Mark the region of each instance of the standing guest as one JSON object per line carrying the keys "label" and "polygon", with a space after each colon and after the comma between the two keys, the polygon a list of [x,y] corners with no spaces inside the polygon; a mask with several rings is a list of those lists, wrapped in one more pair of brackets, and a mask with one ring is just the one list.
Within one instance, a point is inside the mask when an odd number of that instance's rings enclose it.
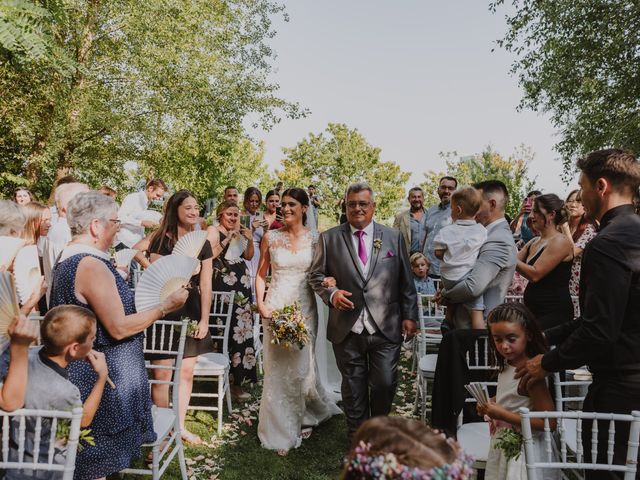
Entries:
{"label": "standing guest", "polygon": [[[44,275],[43,252],[44,242],[50,228],[50,222],[51,214],[49,209],[43,205],[37,202],[31,202],[24,206],[24,210],[26,219],[25,226],[22,237],[25,241],[25,245],[36,245],[37,249],[41,275]],[[46,297],[44,296],[38,300],[38,308],[40,315],[46,314]]]}
{"label": "standing guest", "polygon": [[[586,245],[583,255],[580,282],[580,317],[545,332],[548,340],[557,347],[546,354],[536,356],[518,371],[524,382],[540,380],[550,373],[587,365],[594,377],[583,404],[583,410],[587,412],[608,412],[628,414],[634,410],[640,410],[640,293],[640,217],[634,214],[633,198],[640,185],[640,163],[633,155],[618,149],[607,149],[590,153],[579,160],[581,197],[587,216],[601,223],[598,235]],[[626,459],[629,423],[616,423],[613,463],[624,464]],[[597,462],[607,462],[608,421],[599,425]],[[587,479],[622,478],[609,471],[588,471]],[[583,445],[591,445],[591,422],[584,422],[582,434]],[[584,448],[585,463],[594,462],[590,448]]]}
{"label": "standing guest", "polygon": [[276,185],[275,190],[280,197],[282,194],[283,187],[283,183],[282,181],[278,181]]}
{"label": "standing guest", "polygon": [[234,186],[228,186],[224,189],[223,200],[224,201],[230,201],[236,203],[238,203],[239,197],[239,193],[238,189]]}
{"label": "standing guest", "polygon": [[343,224],[348,222],[347,217],[346,201],[345,197],[342,197],[338,200],[337,205],[340,209],[339,220],[339,224]]}
{"label": "standing guest", "polygon": [[411,255],[410,260],[411,268],[413,273],[414,285],[418,294],[433,295],[437,292],[433,280],[428,276],[429,272],[429,263],[427,258],[421,253],[418,252]]}
{"label": "standing guest", "polygon": [[158,226],[158,222],[145,216],[150,201],[162,199],[167,188],[165,183],[160,179],[153,179],[146,184],[145,190],[132,193],[126,196],[121,205],[118,211],[118,218],[122,224],[117,236],[116,250],[131,248],[145,236],[145,228],[152,228]]}
{"label": "standing guest", "polygon": [[51,221],[52,227],[59,219],[56,202],[56,194],[58,191],[58,187],[70,183],[79,183],[72,175],[68,175],[60,178],[54,183],[54,187],[51,192],[49,203],[52,204],[49,208],[50,208],[52,219],[51,217]]}
{"label": "standing guest", "polygon": [[[251,230],[240,225],[239,218],[240,212],[236,202],[224,201],[217,207],[216,214],[219,224],[208,228],[209,237],[213,250],[214,259],[213,266],[213,291],[235,291],[233,311],[228,336],[228,347],[230,359],[231,395],[236,400],[247,400],[251,395],[242,388],[244,382],[256,383],[257,379],[253,333],[253,319],[251,297],[251,275],[244,260],[251,260],[254,254],[254,244]],[[243,247],[241,255],[234,254],[235,247],[229,252],[231,246],[236,246],[239,241]]]}
{"label": "standing guest", "polygon": [[568,220],[563,201],[554,194],[545,194],[535,198],[530,216],[533,228],[540,232],[540,236],[533,239],[518,252],[517,271],[529,281],[523,295],[524,304],[531,310],[540,326],[544,330],[568,321],[572,319],[574,310],[569,290],[569,282],[573,260],[573,247],[568,237],[558,230]]}
{"label": "standing guest", "polygon": [[[152,406],[143,351],[143,332],[152,323],[181,307],[187,299],[187,290],[182,288],[174,292],[158,306],[145,312],[136,313],[133,293],[112,264],[108,252],[119,228],[116,205],[113,199],[95,191],[80,193],[73,198],[67,207],[67,219],[73,234],[72,242],[64,251],[53,273],[53,284],[51,296],[51,307],[62,305],[77,305],[91,310],[98,320],[94,350],[104,353],[110,377],[116,388],[105,388],[91,427],[96,446],[87,445],[78,453],[74,479],[91,480],[116,473],[129,466],[132,460],[140,456],[142,444],[154,441],[156,436],[153,429]],[[82,400],[86,401],[95,383],[95,372],[88,362],[73,362],[67,367],[70,381],[79,388]]]}
{"label": "standing guest", "polygon": [[321,205],[317,192],[315,185],[309,185],[307,191],[309,199],[309,207],[307,213],[307,220],[306,227],[317,232],[318,228],[319,209]]}
{"label": "standing guest", "polygon": [[[198,323],[196,332],[186,337],[183,360],[180,374],[179,397],[179,412],[180,432],[183,440],[196,445],[202,443],[200,437],[188,431],[185,424],[185,418],[193,387],[193,374],[198,355],[214,351],[209,329],[209,317],[212,300],[212,250],[210,242],[206,240],[197,258],[200,262],[198,273],[191,277],[188,300],[183,307],[165,317],[165,319],[178,321],[185,317]],[[151,264],[163,256],[171,254],[177,241],[186,234],[194,230],[198,224],[199,212],[197,201],[189,190],[179,190],[168,199],[163,218],[159,227],[151,236],[148,251]],[[152,388],[152,397],[155,405],[162,408],[169,408],[169,384],[154,384]],[[157,365],[171,365],[175,359],[174,355],[163,356],[154,354],[151,362]],[[172,370],[153,369],[155,379],[170,382],[172,375]]]}
{"label": "standing guest", "polygon": [[243,215],[248,215],[250,228],[252,232],[254,247],[254,256],[249,260],[244,259],[250,272],[252,281],[251,282],[252,296],[255,300],[255,280],[258,268],[260,256],[260,243],[265,232],[269,227],[269,221],[261,214],[260,209],[262,202],[262,195],[259,189],[255,187],[248,187],[244,193],[244,202],[243,200],[244,210]]}
{"label": "standing guest", "polygon": [[97,190],[101,193],[110,197],[115,200],[117,195],[117,194],[116,190],[106,185],[103,185]]}
{"label": "standing guest", "polygon": [[[487,229],[487,239],[480,249],[476,263],[465,279],[450,289],[444,289],[440,293],[445,302],[458,303],[464,303],[482,295],[485,307],[485,315],[496,306],[502,303],[513,278],[516,264],[516,249],[508,223],[505,218],[505,208],[509,198],[507,189],[503,182],[496,180],[488,180],[473,185],[482,194],[482,204],[476,215],[476,220]],[[457,309],[453,325],[457,328],[472,328],[471,321],[466,309]]]}
{"label": "standing guest", "polygon": [[430,262],[430,276],[437,279],[440,278],[440,260],[436,257],[433,244],[434,239],[442,227],[451,224],[451,208],[450,201],[452,193],[457,189],[457,181],[454,177],[446,176],[440,179],[437,193],[440,199],[440,203],[428,209],[426,213],[426,218],[427,236],[423,248],[423,252]]}
{"label": "standing guest", "polygon": [[280,204],[280,196],[275,190],[271,190],[266,194],[265,208],[264,219],[269,223],[268,230],[277,229],[282,228],[283,224],[281,215],[278,215]]}
{"label": "standing guest", "polygon": [[592,222],[587,218],[580,194],[580,190],[576,189],[569,194],[565,203],[569,217],[568,222],[562,225],[562,230],[572,242],[574,258],[571,271],[571,275],[569,283],[569,289],[572,296],[579,296],[579,285],[582,257],[585,246],[596,236],[596,229]]}
{"label": "standing guest", "polygon": [[530,192],[529,192],[523,201],[519,212],[515,219],[510,222],[511,231],[520,238],[520,246],[524,245],[534,238],[538,234],[531,227],[530,215],[533,204],[533,200],[538,196],[542,195],[541,191],[535,190]]}
{"label": "standing guest", "polygon": [[33,196],[31,192],[27,188],[23,187],[17,187],[14,192],[14,201],[19,205],[23,206],[33,201]]}
{"label": "standing guest", "polygon": [[414,187],[409,190],[408,197],[410,208],[397,214],[394,220],[393,227],[397,229],[402,233],[407,249],[408,256],[412,256],[415,252],[422,252],[427,234],[427,211],[424,207],[424,191],[419,187]]}

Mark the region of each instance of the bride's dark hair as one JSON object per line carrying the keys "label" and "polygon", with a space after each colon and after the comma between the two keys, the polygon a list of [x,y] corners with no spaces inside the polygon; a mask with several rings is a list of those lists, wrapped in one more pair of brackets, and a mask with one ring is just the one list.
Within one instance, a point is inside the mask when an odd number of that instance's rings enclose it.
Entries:
{"label": "bride's dark hair", "polygon": [[[304,206],[309,207],[309,199],[308,195],[304,189],[293,187],[295,188],[290,188],[284,191],[281,196],[282,201],[286,195],[294,199],[300,203]],[[302,218],[303,225],[307,225],[307,215],[305,211]]]}

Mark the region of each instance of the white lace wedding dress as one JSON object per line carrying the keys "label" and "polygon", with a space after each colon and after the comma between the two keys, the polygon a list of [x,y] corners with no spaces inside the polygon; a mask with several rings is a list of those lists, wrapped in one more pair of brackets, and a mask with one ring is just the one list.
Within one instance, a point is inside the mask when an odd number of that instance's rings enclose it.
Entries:
{"label": "white lace wedding dress", "polygon": [[273,310],[298,302],[303,312],[307,326],[311,333],[311,341],[301,350],[295,346],[287,348],[272,344],[270,331],[264,324],[264,382],[259,415],[258,435],[263,447],[275,450],[296,448],[301,444],[301,427],[314,426],[336,414],[342,413],[338,406],[331,400],[321,385],[315,359],[315,342],[318,325],[317,311],[314,293],[308,284],[308,272],[312,259],[314,246],[318,236],[317,232],[309,232],[297,251],[292,251],[285,232],[277,230],[268,232],[268,240],[271,268],[271,280],[265,302]]}

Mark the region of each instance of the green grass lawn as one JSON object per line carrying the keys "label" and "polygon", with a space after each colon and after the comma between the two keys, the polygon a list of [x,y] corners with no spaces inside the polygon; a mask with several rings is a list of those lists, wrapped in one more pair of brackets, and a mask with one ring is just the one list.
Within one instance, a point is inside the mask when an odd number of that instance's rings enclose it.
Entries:
{"label": "green grass lawn", "polygon": [[[336,416],[313,430],[312,437],[303,441],[300,448],[293,450],[285,457],[278,456],[275,452],[261,448],[257,435],[257,421],[261,386],[259,382],[252,390],[253,399],[243,404],[234,403],[234,410],[231,415],[225,415],[223,436],[218,437],[216,419],[207,412],[191,412],[187,419],[187,428],[208,441],[206,445],[185,447],[190,480],[251,480],[255,479],[276,480],[322,480],[339,478],[342,458],[348,449],[344,416]],[[409,372],[410,360],[408,352],[404,352],[399,370],[399,386],[394,404],[394,415],[411,416],[414,396],[414,376]],[[177,459],[163,477],[167,479],[180,479]],[[128,480],[136,477],[126,476]]]}

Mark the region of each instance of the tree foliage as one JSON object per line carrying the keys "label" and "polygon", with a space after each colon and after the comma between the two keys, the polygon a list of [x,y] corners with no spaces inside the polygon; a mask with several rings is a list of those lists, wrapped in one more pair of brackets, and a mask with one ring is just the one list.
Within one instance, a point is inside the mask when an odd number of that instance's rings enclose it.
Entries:
{"label": "tree foliage", "polygon": [[370,145],[362,134],[344,124],[330,123],[324,132],[317,134],[311,133],[294,147],[282,149],[286,157],[282,160],[282,170],[278,172],[278,177],[287,186],[307,187],[310,183],[316,185],[323,200],[321,211],[336,220],[340,212],[338,201],[343,197],[349,184],[359,181],[368,181],[376,195],[376,218],[387,221],[394,213],[405,194],[404,187],[411,174],[402,171],[396,163],[380,160],[380,149]]}
{"label": "tree foliage", "polygon": [[275,35],[271,17],[284,14],[283,7],[268,0],[144,0],[42,0],[35,2],[12,0],[17,4],[33,4],[34,12],[42,13],[23,29],[41,33],[48,56],[31,55],[28,48],[0,48],[0,118],[0,158],[9,176],[0,177],[0,188],[15,185],[15,177],[20,177],[41,196],[47,196],[54,178],[70,173],[95,185],[107,180],[119,187],[125,180],[124,163],[135,162],[141,172],[155,173],[173,184],[190,187],[200,196],[212,195],[221,184],[243,182],[246,177],[261,177],[261,146],[249,145],[243,125],[248,121],[269,128],[283,115],[294,118],[306,113],[301,107],[277,97],[278,85],[268,80],[274,55],[267,42]]}
{"label": "tree foliage", "polygon": [[561,139],[556,147],[563,159],[565,179],[572,175],[575,156],[604,147],[613,146],[640,152],[640,3],[636,0],[586,0],[568,1],[546,0],[497,0],[489,5],[494,12],[506,3],[511,3],[515,10],[507,16],[508,33],[497,44],[518,57],[512,66],[512,73],[517,75],[525,94],[519,106],[549,113],[553,123],[561,131]]}
{"label": "tree foliage", "polygon": [[446,161],[446,172],[440,172],[430,171],[424,174],[426,179],[421,186],[425,193],[425,205],[429,206],[437,204],[439,200],[436,193],[440,178],[446,175],[456,177],[459,186],[464,186],[491,179],[499,180],[505,183],[510,195],[510,200],[507,206],[507,213],[511,218],[515,218],[523,200],[528,192],[534,189],[535,179],[529,178],[528,165],[533,159],[533,153],[529,148],[521,147],[512,155],[507,158],[494,151],[488,145],[485,150],[479,154],[471,156],[459,158],[456,152],[441,153],[440,156]]}

